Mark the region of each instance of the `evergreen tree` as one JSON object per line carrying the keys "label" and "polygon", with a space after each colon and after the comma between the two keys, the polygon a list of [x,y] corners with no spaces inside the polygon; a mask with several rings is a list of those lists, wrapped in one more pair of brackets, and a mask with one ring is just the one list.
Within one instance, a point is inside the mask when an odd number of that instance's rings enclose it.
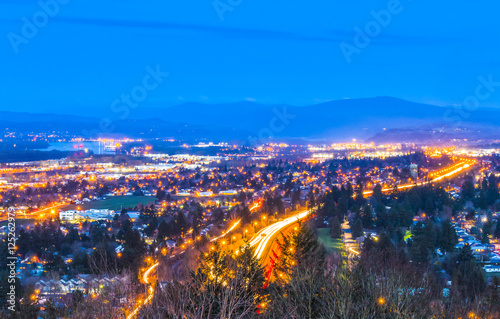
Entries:
{"label": "evergreen tree", "polygon": [[295,244],[295,257],[298,267],[302,265],[307,266],[314,262],[319,263],[323,261],[325,256],[325,252],[322,248],[318,242],[316,233],[311,226],[307,225],[302,225],[293,237],[293,241]]}
{"label": "evergreen tree", "polygon": [[387,225],[388,217],[387,210],[385,205],[379,202],[378,201],[376,208],[375,207],[376,213],[376,223],[377,227],[386,227]]}
{"label": "evergreen tree", "polygon": [[458,256],[457,261],[458,264],[452,275],[452,291],[464,299],[469,299],[473,300],[479,296],[486,288],[486,283],[483,271],[478,263],[476,263],[471,249],[469,245],[465,245],[461,250]]}
{"label": "evergreen tree", "polygon": [[488,188],[486,196],[488,201],[488,204],[491,205],[495,203],[500,197],[500,194],[498,185],[500,181],[498,180],[494,174],[490,174],[489,178],[488,179]]}
{"label": "evergreen tree", "polygon": [[[217,246],[216,249],[212,250],[202,257],[200,267],[192,274],[187,286],[189,290],[189,294],[190,302],[186,304],[202,317],[207,318],[227,318],[233,316],[244,318],[248,317],[249,314],[256,313],[260,304],[264,301],[264,297],[262,293],[262,288],[264,284],[264,271],[259,262],[254,256],[254,250],[246,246],[238,256],[227,254]],[[232,304],[231,309],[227,308],[229,301]],[[175,317],[179,314],[172,314],[171,317]],[[199,311],[203,308],[203,312]]]}
{"label": "evergreen tree", "polygon": [[363,224],[361,220],[362,219],[357,219],[353,226],[351,228],[352,238],[354,239],[364,236],[363,228]]}
{"label": "evergreen tree", "polygon": [[454,250],[454,246],[458,243],[458,237],[454,228],[449,220],[445,220],[441,226],[441,230],[439,238],[439,244],[442,249],[446,252],[451,252]]}
{"label": "evergreen tree", "polygon": [[382,186],[378,183],[374,188],[373,191],[373,195],[372,193],[373,198],[378,202],[376,203],[382,202],[383,196],[382,190]]}
{"label": "evergreen tree", "polygon": [[341,224],[337,216],[333,217],[330,233],[331,237],[334,238],[338,239],[341,238],[342,234],[342,231]]}
{"label": "evergreen tree", "polygon": [[140,267],[144,255],[146,251],[146,245],[141,238],[141,236],[138,230],[132,228],[131,222],[127,218],[124,222],[119,232],[117,237],[123,241],[123,245],[124,249],[122,253],[122,257],[120,259],[120,263],[121,267],[128,268],[133,272],[136,273]]}
{"label": "evergreen tree", "polygon": [[158,232],[157,237],[159,240],[163,240],[168,237],[170,236],[170,228],[168,224],[163,220],[162,220],[159,225],[158,228]]}
{"label": "evergreen tree", "polygon": [[493,236],[496,238],[500,238],[500,221],[497,221],[495,228],[495,230]]}
{"label": "evergreen tree", "polygon": [[251,213],[249,209],[246,205],[242,205],[244,206],[240,208],[238,212],[239,217],[242,219],[242,224],[245,225],[251,223]]}
{"label": "evergreen tree", "polygon": [[317,239],[316,233],[309,225],[301,225],[299,229],[290,235],[284,235],[282,240],[278,240],[280,255],[273,270],[275,277],[280,280],[288,281],[293,277],[293,273],[301,269],[309,269],[312,264],[320,265],[324,262],[326,254],[325,250],[319,243]]}
{"label": "evergreen tree", "polygon": [[410,251],[410,255],[413,261],[418,264],[425,265],[430,261],[431,253],[435,247],[436,241],[436,231],[432,222],[428,221],[425,224],[420,222],[414,227],[411,242]]}
{"label": "evergreen tree", "polygon": [[292,193],[292,205],[295,205],[300,204],[300,187],[297,187]]}
{"label": "evergreen tree", "polygon": [[474,184],[471,178],[469,178],[462,184],[461,191],[461,195],[462,199],[466,201],[469,200],[473,200],[475,196],[475,189]]}
{"label": "evergreen tree", "polygon": [[367,204],[363,207],[362,219],[363,227],[366,228],[372,228],[373,226],[373,215],[371,207]]}

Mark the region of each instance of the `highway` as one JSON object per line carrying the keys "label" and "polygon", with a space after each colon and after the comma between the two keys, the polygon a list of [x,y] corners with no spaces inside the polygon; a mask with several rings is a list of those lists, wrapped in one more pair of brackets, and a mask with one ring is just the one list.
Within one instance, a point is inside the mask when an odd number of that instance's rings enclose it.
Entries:
{"label": "highway", "polygon": [[[249,244],[250,247],[255,247],[255,256],[260,259],[263,265],[267,265],[270,259],[269,254],[274,243],[278,235],[287,231],[292,226],[299,221],[307,217],[310,213],[310,211],[306,210],[264,228],[254,235]],[[429,175],[432,179],[428,181],[415,184],[406,184],[397,186],[397,190],[411,189],[412,187],[425,185],[440,181],[446,178],[453,177],[475,165],[477,161],[469,159],[460,159],[457,163]],[[360,253],[349,246],[349,251],[354,254],[358,254]],[[366,191],[363,195],[371,195],[374,191]],[[385,192],[394,190],[392,188],[387,188],[382,190]]]}
{"label": "highway", "polygon": [[[269,263],[271,259],[269,255],[272,250],[273,245],[275,245],[278,235],[286,231],[301,220],[309,216],[311,212],[309,210],[305,210],[283,220],[268,226],[256,233],[249,243],[249,247],[255,247],[255,257],[261,260],[261,263],[265,266]],[[429,175],[432,179],[429,181],[410,184],[398,185],[396,190],[402,190],[433,183],[438,182],[446,178],[454,176],[468,169],[477,163],[475,160],[464,159],[453,165],[442,170]],[[149,282],[154,270],[159,264],[158,262],[149,267],[143,275],[143,280],[144,284],[148,285],[148,296],[143,302],[139,300],[134,309],[127,317],[127,319],[132,319],[138,314],[142,307],[150,302],[154,295],[154,285]],[[219,236],[210,240],[212,242],[222,238],[235,229],[241,223],[241,219],[235,222],[230,228]],[[65,205],[62,204],[43,209],[32,214],[41,217],[47,212]],[[254,204],[250,209],[250,212],[260,207],[258,204]],[[367,196],[371,195],[374,191],[365,191],[363,194]],[[381,191],[385,192],[392,191],[394,188],[385,188]],[[356,250],[352,253],[358,253]]]}
{"label": "highway", "polygon": [[296,223],[305,218],[311,213],[309,210],[307,210],[296,214],[283,220],[266,227],[259,231],[252,239],[249,244],[250,248],[255,246],[255,257],[256,257],[262,260],[262,257],[265,257],[265,253],[270,250],[269,249],[274,241],[275,237],[281,232],[285,230],[287,227],[291,226]]}
{"label": "highway", "polygon": [[[68,204],[64,203],[60,203],[62,204],[59,204],[42,209],[39,210],[31,213],[32,214],[21,214],[19,213],[15,215],[15,219],[43,219],[44,216],[45,218],[45,214],[54,214],[58,211],[56,210]],[[8,220],[8,215],[4,216],[6,217],[0,219],[0,222]]]}
{"label": "highway", "polygon": [[142,307],[150,302],[154,295],[154,288],[152,283],[150,283],[150,278],[154,269],[159,265],[159,262],[154,263],[151,267],[147,269],[143,275],[143,282],[148,285],[148,294],[147,298],[143,302],[139,300],[136,306],[132,312],[127,316],[127,319],[131,319],[135,317],[142,308]]}
{"label": "highway", "polygon": [[302,220],[310,215],[311,211],[307,210],[295,214],[292,216],[261,229],[258,233],[256,233],[249,243],[249,247],[255,247],[255,256],[259,259],[261,264],[266,268],[266,286],[272,276],[272,272],[274,265],[274,261],[271,254],[273,251],[277,251],[278,248],[277,239],[281,234],[285,234],[301,220]]}
{"label": "highway", "polygon": [[[428,174],[432,179],[428,181],[409,184],[397,185],[396,187],[398,191],[412,188],[416,186],[421,186],[430,184],[441,181],[446,178],[449,178],[455,176],[464,171],[474,166],[477,162],[476,160],[468,159],[461,159],[456,163],[439,171]],[[364,196],[368,196],[373,194],[373,189],[368,191],[364,191],[363,194]],[[383,188],[381,192],[389,192],[395,189],[393,188]]]}
{"label": "highway", "polygon": [[[227,231],[223,232],[220,236],[212,238],[210,241],[213,242],[225,236],[233,230],[241,223],[241,219],[238,219],[235,224],[228,229]],[[251,212],[256,209],[261,207],[257,202],[256,204],[255,204],[249,209],[250,211]]]}
{"label": "highway", "polygon": [[[154,295],[154,285],[150,283],[150,279],[154,269],[160,264],[157,262],[147,269],[143,275],[143,283],[148,285],[148,294],[147,298],[143,302],[139,300],[136,305],[134,309],[127,317],[127,319],[131,319],[135,317],[139,312],[142,308],[142,307],[150,302]],[[235,223],[226,231],[219,236],[212,239],[211,242],[215,241],[225,236],[233,230],[241,223],[241,219]],[[252,211],[260,207],[259,204],[254,204],[249,210]],[[180,252],[169,257],[172,258],[179,254],[185,253],[186,249],[185,249]]]}
{"label": "highway", "polygon": [[[275,223],[264,228],[255,234],[249,243],[249,247],[255,247],[255,256],[260,260],[262,265],[266,266],[270,263],[271,259],[269,255],[272,250],[273,245],[276,244],[276,240],[279,234],[284,233],[294,225],[310,215],[311,211],[305,210],[283,220]],[[398,185],[396,190],[402,190],[437,182],[449,177],[452,177],[468,169],[476,164],[476,160],[461,159],[458,163],[428,175],[433,178],[429,181],[410,184]],[[148,291],[148,296],[144,302],[138,302],[136,307],[127,317],[127,319],[134,318],[140,310],[145,304],[149,303],[154,295],[154,289],[153,285],[149,283],[149,278],[153,270],[157,267],[159,263],[155,263],[143,274],[143,283],[149,284]],[[222,238],[232,231],[242,222],[240,218],[226,231],[219,236],[210,240],[212,242]],[[254,204],[249,210],[252,211],[260,207],[258,204]],[[349,246],[350,253],[359,254],[360,253]],[[362,193],[366,196],[371,195],[374,191],[366,191]],[[381,191],[385,192],[392,191],[394,188],[386,188]]]}

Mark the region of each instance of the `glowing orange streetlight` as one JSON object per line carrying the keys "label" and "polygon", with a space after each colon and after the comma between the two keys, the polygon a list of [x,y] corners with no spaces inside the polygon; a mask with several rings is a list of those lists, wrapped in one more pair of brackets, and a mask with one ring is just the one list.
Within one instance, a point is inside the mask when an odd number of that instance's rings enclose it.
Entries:
{"label": "glowing orange streetlight", "polygon": [[477,318],[477,315],[473,312],[472,311],[468,313],[468,318],[475,319],[473,318]]}

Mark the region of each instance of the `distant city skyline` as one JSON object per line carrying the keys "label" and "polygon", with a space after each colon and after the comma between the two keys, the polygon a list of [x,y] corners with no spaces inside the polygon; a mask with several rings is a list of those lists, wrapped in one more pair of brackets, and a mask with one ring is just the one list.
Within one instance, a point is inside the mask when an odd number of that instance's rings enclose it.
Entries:
{"label": "distant city skyline", "polygon": [[[500,22],[496,17],[500,4],[491,0],[473,4],[467,1],[365,1],[339,4],[323,1],[313,3],[276,1],[272,3],[261,1],[212,1],[196,4],[175,0],[143,6],[133,2],[57,1],[43,0],[39,3],[24,1],[8,1],[0,4],[0,25],[2,61],[0,107],[2,111],[48,112],[90,115],[112,107],[114,101],[125,95],[136,95],[137,106],[152,107],[178,105],[184,102],[219,103],[250,101],[267,104],[282,103],[294,105],[308,105],[335,100],[388,96],[431,105],[460,105],[468,96],[475,95],[480,78],[491,79],[487,98],[480,101],[482,107],[500,107],[500,44],[495,40],[500,30]],[[158,78],[153,77],[147,68],[169,74]]]}

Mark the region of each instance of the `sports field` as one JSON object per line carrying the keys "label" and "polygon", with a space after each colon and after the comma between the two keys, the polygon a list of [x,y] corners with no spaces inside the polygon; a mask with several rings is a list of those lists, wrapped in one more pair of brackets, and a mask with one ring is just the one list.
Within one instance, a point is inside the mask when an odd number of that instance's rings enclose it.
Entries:
{"label": "sports field", "polygon": [[129,208],[133,209],[135,207],[139,204],[148,205],[155,202],[155,197],[149,196],[132,196],[117,196],[111,197],[105,200],[93,201],[78,205],[74,204],[68,205],[61,209],[64,210],[70,210],[75,209],[79,206],[81,210],[92,209],[107,209],[119,211],[123,208]]}
{"label": "sports field", "polygon": [[328,251],[329,252],[336,252],[342,254],[344,253],[344,246],[342,240],[343,239],[337,239],[331,238],[330,233],[330,229],[328,228],[319,228],[318,231],[318,241],[323,244]]}

